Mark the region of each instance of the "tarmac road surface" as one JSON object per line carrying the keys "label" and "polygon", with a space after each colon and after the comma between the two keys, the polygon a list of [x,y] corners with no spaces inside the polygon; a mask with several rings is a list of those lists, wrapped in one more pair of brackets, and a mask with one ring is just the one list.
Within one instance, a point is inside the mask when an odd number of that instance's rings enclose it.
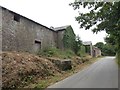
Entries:
{"label": "tarmac road surface", "polygon": [[102,58],[93,64],[79,72],[59,82],[54,84],[54,85],[47,87],[50,88],[118,88],[118,68],[117,64],[115,60],[115,57],[106,57]]}

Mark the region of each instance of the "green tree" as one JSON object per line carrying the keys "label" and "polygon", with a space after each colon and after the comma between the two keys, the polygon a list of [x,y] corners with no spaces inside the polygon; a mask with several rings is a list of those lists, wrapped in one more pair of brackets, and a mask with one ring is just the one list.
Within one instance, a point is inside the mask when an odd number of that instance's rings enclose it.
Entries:
{"label": "green tree", "polygon": [[[76,21],[77,19],[78,23],[80,23],[80,27],[83,28],[83,27],[87,30],[91,28],[91,27],[95,25],[96,27],[91,30],[95,33],[96,33],[103,30],[107,32],[106,33],[110,34],[114,39],[115,42],[117,46],[117,51],[119,55],[118,56],[120,55],[120,1],[118,2],[113,1],[115,2],[89,2],[90,1],[88,0],[88,2],[75,2],[70,4],[71,5],[75,8],[73,9],[81,9],[81,7],[86,8],[87,8],[91,11],[87,13],[85,13],[79,12],[79,16],[77,18],[76,16]],[[120,58],[118,58],[119,60],[120,62]]]}
{"label": "green tree", "polygon": [[115,48],[114,46],[109,44],[106,44],[103,46],[102,53],[104,56],[115,56],[116,53]]}
{"label": "green tree", "polygon": [[79,54],[77,53],[81,50],[82,42],[83,41],[81,41],[79,36],[76,36],[75,45],[74,49],[75,53],[75,54]]}
{"label": "green tree", "polygon": [[108,43],[112,45],[116,45],[115,39],[113,35],[109,35],[105,37],[105,42]]}
{"label": "green tree", "polygon": [[95,44],[95,46],[102,50],[104,46],[104,43],[103,42],[99,42]]}
{"label": "green tree", "polygon": [[94,45],[99,48],[100,49],[101,49],[103,57],[104,56],[115,56],[116,52],[116,50],[115,45],[111,45],[110,43],[103,44],[105,43],[99,42]]}

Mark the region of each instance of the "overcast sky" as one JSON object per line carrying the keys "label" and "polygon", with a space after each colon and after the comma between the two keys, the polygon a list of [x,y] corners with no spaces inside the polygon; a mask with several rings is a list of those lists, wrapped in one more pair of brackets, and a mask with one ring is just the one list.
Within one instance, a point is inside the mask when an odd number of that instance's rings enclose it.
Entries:
{"label": "overcast sky", "polygon": [[[82,41],[92,41],[93,45],[94,44],[97,42],[104,42],[104,38],[106,35],[106,33],[105,32],[101,32],[97,34],[94,34],[90,31],[92,30],[87,30],[87,31],[83,29],[81,29],[79,28],[79,24],[75,20],[75,16],[79,15],[78,14],[78,11],[73,10],[73,9],[70,5],[69,7],[69,3],[75,1],[73,0],[0,0],[0,6],[6,7],[7,8],[28,18],[29,18],[39,23],[48,27],[54,26],[52,27],[58,27],[67,25],[71,25],[73,28],[76,35],[79,35]],[[85,9],[81,9],[82,12],[86,12],[86,10]]]}

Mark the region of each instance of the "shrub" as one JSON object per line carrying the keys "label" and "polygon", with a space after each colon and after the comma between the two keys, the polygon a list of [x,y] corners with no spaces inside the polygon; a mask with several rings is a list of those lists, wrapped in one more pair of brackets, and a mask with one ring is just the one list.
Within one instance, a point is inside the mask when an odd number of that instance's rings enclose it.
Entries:
{"label": "shrub", "polygon": [[63,50],[58,49],[54,47],[50,47],[52,48],[47,48],[39,52],[38,54],[41,55],[49,57],[56,57],[66,59],[66,58],[70,58],[75,55],[73,51],[69,49],[63,51]]}
{"label": "shrub", "polygon": [[78,56],[83,57],[86,55],[85,50],[85,46],[81,46],[81,48],[78,52],[77,54]]}
{"label": "shrub", "polygon": [[69,49],[67,50],[65,50],[62,54],[63,57],[64,55],[64,58],[70,58],[76,54],[71,50]]}
{"label": "shrub", "polygon": [[59,51],[58,49],[54,47],[49,47],[51,48],[47,48],[43,50],[39,51],[38,55],[48,56],[49,57],[57,55]]}

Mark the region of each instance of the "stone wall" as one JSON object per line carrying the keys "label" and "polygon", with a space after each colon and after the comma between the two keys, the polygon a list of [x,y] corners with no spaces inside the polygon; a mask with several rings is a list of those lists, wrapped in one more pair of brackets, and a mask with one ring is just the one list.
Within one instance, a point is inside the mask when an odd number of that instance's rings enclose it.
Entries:
{"label": "stone wall", "polygon": [[[2,52],[2,8],[0,6],[0,55]],[[0,87],[2,87],[2,56],[0,56]]]}
{"label": "stone wall", "polygon": [[53,63],[59,68],[57,69],[63,70],[63,71],[72,69],[72,60],[70,59],[62,59],[50,58],[46,58],[49,60]]}
{"label": "stone wall", "polygon": [[64,34],[64,30],[59,31],[57,32],[58,36],[57,34],[58,38],[57,36],[58,41],[57,45],[59,49],[63,49],[62,50],[64,49],[63,38]]}
{"label": "stone wall", "polygon": [[97,57],[101,56],[101,50],[99,48],[95,47],[93,47],[93,57]]}
{"label": "stone wall", "polygon": [[2,8],[0,6],[0,54],[2,51]]}
{"label": "stone wall", "polygon": [[29,19],[26,18],[13,12],[3,8],[2,13],[2,38],[3,36],[2,41],[3,41],[2,46],[2,50],[5,51],[12,51],[10,50],[16,51],[20,51],[33,52],[37,52],[38,48],[41,49],[43,49],[49,47],[56,46],[56,42],[55,33],[57,33],[51,30],[53,29],[50,29]]}

